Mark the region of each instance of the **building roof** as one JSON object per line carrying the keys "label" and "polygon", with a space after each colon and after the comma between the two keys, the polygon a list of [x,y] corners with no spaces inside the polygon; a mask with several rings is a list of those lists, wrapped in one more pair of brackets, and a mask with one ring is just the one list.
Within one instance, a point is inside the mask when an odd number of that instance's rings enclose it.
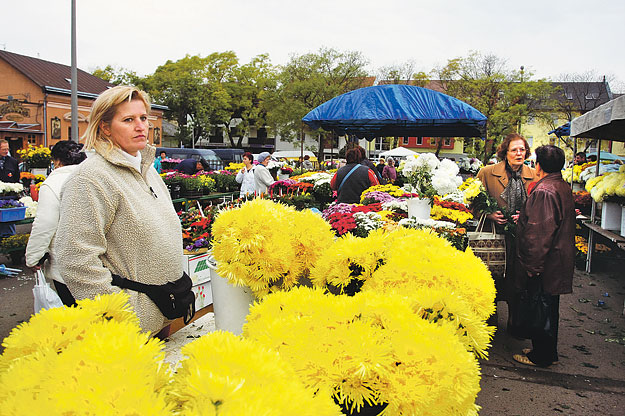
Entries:
{"label": "building roof", "polygon": [[[66,65],[55,63],[2,50],[0,50],[0,58],[4,60],[42,89],[63,94],[71,93],[71,67]],[[91,95],[97,95],[114,85],[79,69],[77,70],[78,82],[78,89],[79,93],[85,93]]]}

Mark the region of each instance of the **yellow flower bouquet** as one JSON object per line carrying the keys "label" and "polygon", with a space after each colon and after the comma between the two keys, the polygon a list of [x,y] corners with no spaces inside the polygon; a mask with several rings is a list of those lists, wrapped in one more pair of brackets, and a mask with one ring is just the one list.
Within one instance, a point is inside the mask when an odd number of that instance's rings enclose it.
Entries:
{"label": "yellow flower bouquet", "polygon": [[37,146],[29,145],[28,148],[18,150],[17,152],[21,159],[26,165],[29,168],[47,168],[50,166],[52,159],[51,155],[51,151],[49,148],[42,146]]}

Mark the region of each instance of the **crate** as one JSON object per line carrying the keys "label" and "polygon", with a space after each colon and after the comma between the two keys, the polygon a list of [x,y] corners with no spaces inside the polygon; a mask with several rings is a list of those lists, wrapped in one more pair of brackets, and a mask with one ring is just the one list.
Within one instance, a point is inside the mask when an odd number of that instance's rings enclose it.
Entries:
{"label": "crate", "polygon": [[6,222],[19,221],[25,219],[26,207],[18,207],[14,208],[6,208],[0,209],[0,222]]}

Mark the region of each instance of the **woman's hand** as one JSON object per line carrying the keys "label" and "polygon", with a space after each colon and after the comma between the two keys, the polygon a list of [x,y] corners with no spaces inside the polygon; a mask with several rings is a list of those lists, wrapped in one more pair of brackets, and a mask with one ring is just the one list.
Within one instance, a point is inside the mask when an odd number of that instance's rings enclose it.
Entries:
{"label": "woman's hand", "polygon": [[487,219],[488,218],[497,224],[501,225],[505,225],[507,221],[505,217],[501,211],[497,211],[495,212],[487,215]]}
{"label": "woman's hand", "polygon": [[512,215],[512,218],[515,224],[518,222],[520,211],[517,210],[515,214]]}

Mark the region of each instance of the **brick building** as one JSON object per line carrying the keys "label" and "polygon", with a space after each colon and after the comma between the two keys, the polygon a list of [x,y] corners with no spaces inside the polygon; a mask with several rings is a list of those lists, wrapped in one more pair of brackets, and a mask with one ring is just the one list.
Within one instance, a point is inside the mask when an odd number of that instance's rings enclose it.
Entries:
{"label": "brick building", "polygon": [[[17,150],[24,148],[29,144],[51,147],[60,140],[71,139],[71,67],[64,65],[0,50],[0,138],[9,141],[11,154],[17,158]],[[85,133],[92,104],[99,94],[114,85],[109,83],[78,68],[78,137]],[[160,146],[162,135],[162,123],[164,106],[153,105],[149,120],[150,124],[149,141]]]}

